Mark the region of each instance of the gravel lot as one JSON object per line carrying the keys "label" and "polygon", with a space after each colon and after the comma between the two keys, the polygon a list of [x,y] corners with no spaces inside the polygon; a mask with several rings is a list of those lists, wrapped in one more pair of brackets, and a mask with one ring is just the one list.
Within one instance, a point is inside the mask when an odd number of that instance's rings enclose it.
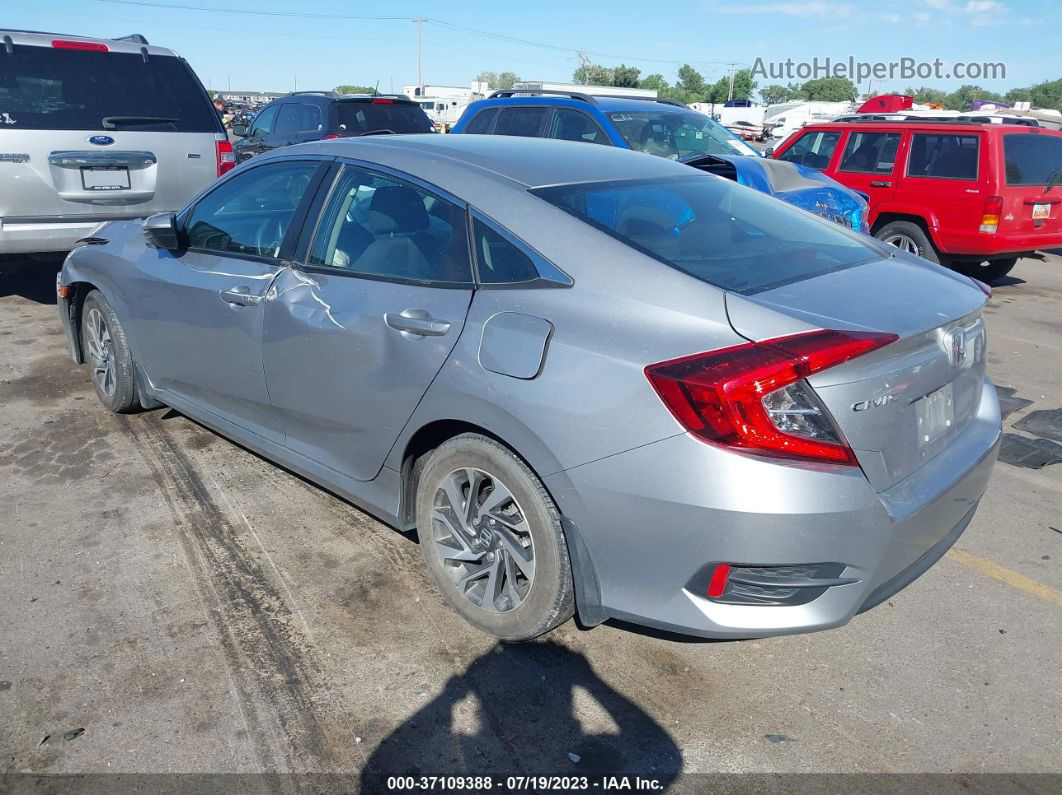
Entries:
{"label": "gravel lot", "polygon": [[[906,591],[842,629],[812,635],[730,643],[681,643],[608,625],[584,632],[570,623],[539,643],[504,647],[470,629],[444,605],[427,579],[416,543],[329,494],[167,409],[118,418],[98,406],[87,371],[69,361],[54,305],[54,268],[40,266],[0,282],[0,773],[317,773],[344,782],[391,773],[640,773],[692,789],[692,774],[723,772],[939,773],[958,790],[1009,785],[1046,793],[1062,779],[1013,778],[1014,774],[1062,772],[1062,463],[1035,470],[1000,462],[980,510],[955,550]],[[988,306],[990,374],[997,383],[1032,403],[1007,417],[1007,430],[1031,411],[1062,407],[1062,255],[1022,260]],[[966,779],[974,773],[1008,774],[1000,779]]]}

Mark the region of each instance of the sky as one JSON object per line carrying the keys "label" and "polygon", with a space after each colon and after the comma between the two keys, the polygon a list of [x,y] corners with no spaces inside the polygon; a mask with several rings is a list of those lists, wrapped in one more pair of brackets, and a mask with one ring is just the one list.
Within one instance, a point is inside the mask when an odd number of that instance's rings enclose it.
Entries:
{"label": "sky", "polygon": [[928,85],[951,90],[968,81],[996,91],[1062,77],[1062,4],[1057,0],[896,0],[892,2],[674,0],[664,3],[543,0],[507,4],[498,0],[458,0],[454,2],[366,2],[351,0],[0,0],[4,27],[106,37],[136,32],[183,55],[210,89],[281,91],[331,88],[340,84],[376,85],[385,93],[417,82],[416,18],[421,17],[422,81],[427,84],[468,85],[480,71],[514,71],[524,80],[569,81],[583,50],[593,62],[609,66],[625,63],[674,81],[678,65],[690,62],[711,81],[724,76],[731,63],[752,66],[758,57],[766,61],[825,59],[889,62],[906,56],[921,61],[1004,62],[1007,79],[876,81],[872,89]]}

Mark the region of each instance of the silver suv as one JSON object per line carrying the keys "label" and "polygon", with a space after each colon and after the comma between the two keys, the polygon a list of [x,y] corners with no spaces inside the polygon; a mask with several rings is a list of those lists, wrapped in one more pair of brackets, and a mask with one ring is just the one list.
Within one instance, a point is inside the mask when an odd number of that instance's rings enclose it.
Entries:
{"label": "silver suv", "polygon": [[151,45],[139,34],[112,40],[0,29],[0,265],[29,253],[67,251],[102,222],[144,216],[181,207],[205,186],[235,165],[232,148],[210,98],[190,66],[171,50]]}

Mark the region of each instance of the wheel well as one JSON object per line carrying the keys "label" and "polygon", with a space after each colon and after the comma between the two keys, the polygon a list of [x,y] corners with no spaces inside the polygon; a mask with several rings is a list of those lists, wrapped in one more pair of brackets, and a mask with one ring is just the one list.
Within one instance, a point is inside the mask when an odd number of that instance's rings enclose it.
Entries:
{"label": "wheel well", "polygon": [[67,300],[70,316],[71,328],[77,348],[79,363],[84,363],[84,354],[81,337],[81,315],[85,297],[97,287],[89,282],[74,282],[69,285],[71,292]]}
{"label": "wheel well", "polygon": [[401,475],[401,503],[399,516],[403,529],[412,528],[416,522],[415,511],[417,483],[419,475],[419,468],[417,464],[424,456],[450,439],[465,433],[475,433],[491,439],[503,445],[527,463],[526,459],[502,438],[482,427],[468,422],[456,420],[439,420],[430,423],[419,429],[408,441],[402,458]]}
{"label": "wheel well", "polygon": [[929,226],[921,216],[898,213],[880,213],[876,219],[871,229],[871,234],[876,235],[878,231],[889,223],[896,221],[907,221],[919,226],[934,245],[936,244]]}

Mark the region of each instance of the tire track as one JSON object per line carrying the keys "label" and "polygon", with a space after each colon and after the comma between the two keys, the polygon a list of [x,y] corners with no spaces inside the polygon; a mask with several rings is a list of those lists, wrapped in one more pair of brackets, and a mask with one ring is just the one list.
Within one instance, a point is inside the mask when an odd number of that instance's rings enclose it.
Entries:
{"label": "tire track", "polygon": [[[270,773],[351,771],[365,761],[352,759],[353,737],[340,729],[350,721],[334,701],[329,677],[315,658],[298,616],[283,596],[282,587],[245,545],[238,529],[241,525],[218,502],[180,446],[169,434],[156,415],[145,414],[134,417],[117,417],[120,426],[142,455],[171,511],[189,569],[215,631],[233,683],[235,697],[256,757],[256,769]],[[272,785],[284,789],[290,778],[272,777]]]}

